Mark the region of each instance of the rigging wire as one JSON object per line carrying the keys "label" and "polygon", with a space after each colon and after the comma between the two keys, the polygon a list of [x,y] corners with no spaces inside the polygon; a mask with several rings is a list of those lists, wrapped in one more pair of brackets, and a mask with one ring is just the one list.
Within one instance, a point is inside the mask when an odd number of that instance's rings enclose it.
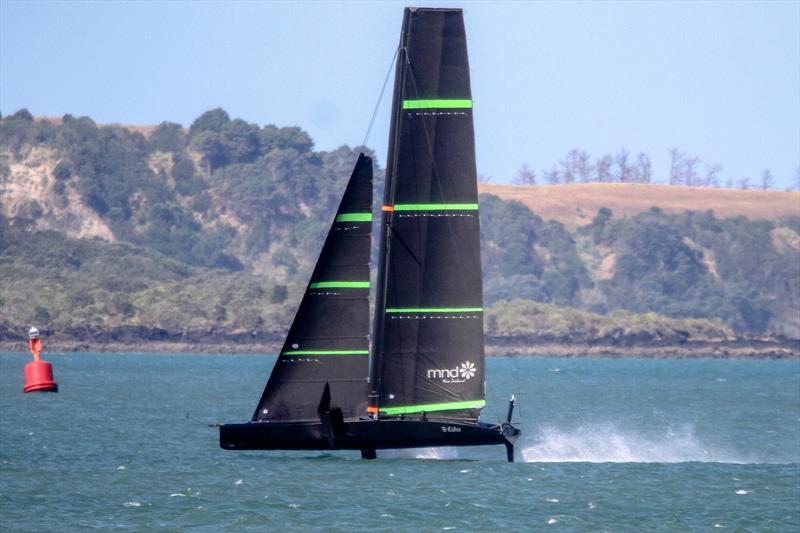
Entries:
{"label": "rigging wire", "polygon": [[520,421],[518,425],[522,426],[522,419],[523,421],[522,412],[522,399],[520,394],[519,373],[517,358],[517,356],[512,356],[514,361],[514,367],[515,385],[516,397],[519,399],[516,403],[515,407],[516,407],[519,420]]}
{"label": "rigging wire", "polygon": [[499,412],[499,405],[501,405],[501,401],[498,401],[498,394],[493,391],[491,395],[492,399],[491,403],[493,415],[501,424],[503,420],[500,410]]}
{"label": "rigging wire", "polygon": [[210,428],[215,427],[219,427],[222,425],[217,423],[205,422],[196,418],[187,411],[185,414],[185,421],[194,425],[198,427],[205,427]]}
{"label": "rigging wire", "polygon": [[[381,222],[382,227],[380,237],[377,279],[383,286],[376,286],[375,294],[374,319],[372,326],[373,338],[371,339],[372,345],[372,352],[369,365],[369,385],[368,404],[377,406],[379,401],[382,387],[382,357],[378,356],[380,347],[379,342],[382,338],[386,315],[381,312],[385,305],[385,294],[388,281],[386,274],[388,267],[385,262],[390,252],[390,245],[391,239],[388,230],[388,226],[383,226],[385,219],[385,213]],[[401,42],[396,49],[386,76],[368,128],[364,138],[365,145],[370,133],[392,71],[400,53],[404,49],[401,36]],[[393,191],[388,178],[394,174],[396,163],[391,152],[387,156],[386,168],[384,172],[384,200],[392,198],[391,202],[393,206]],[[379,409],[374,418],[378,419],[380,413]],[[394,116],[391,121],[395,127]],[[397,76],[402,76],[402,72],[398,72]],[[390,131],[390,139],[394,133]],[[400,82],[396,79],[396,83]]]}
{"label": "rigging wire", "polygon": [[365,147],[372,129],[380,104],[382,101],[389,79],[400,49],[400,46],[395,51],[393,56],[377,101],[375,106],[367,129],[363,140],[361,144]]}

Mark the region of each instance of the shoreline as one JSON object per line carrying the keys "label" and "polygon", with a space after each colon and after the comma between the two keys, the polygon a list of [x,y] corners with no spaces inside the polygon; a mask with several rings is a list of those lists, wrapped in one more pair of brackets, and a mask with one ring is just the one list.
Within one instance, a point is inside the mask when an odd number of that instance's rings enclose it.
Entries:
{"label": "shoreline", "polygon": [[[493,337],[488,339],[485,348],[486,355],[490,357],[533,357],[588,358],[715,359],[800,360],[800,340],[784,339],[743,339],[719,341],[689,341],[677,344],[629,343],[622,345],[609,345],[581,342],[538,342],[510,337]],[[276,342],[237,342],[229,340],[213,341],[209,339],[202,342],[183,340],[136,340],[93,342],[72,339],[60,340],[44,338],[47,352],[171,353],[204,354],[277,354],[281,345]],[[0,351],[28,353],[27,342],[23,340],[0,339]]]}

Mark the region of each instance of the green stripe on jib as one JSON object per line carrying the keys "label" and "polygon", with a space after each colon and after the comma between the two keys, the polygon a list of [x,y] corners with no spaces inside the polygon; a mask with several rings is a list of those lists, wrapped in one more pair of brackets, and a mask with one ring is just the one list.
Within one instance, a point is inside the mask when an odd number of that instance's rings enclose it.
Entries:
{"label": "green stripe on jib", "polygon": [[459,109],[472,108],[472,99],[422,99],[418,100],[403,100],[403,109]]}
{"label": "green stripe on jib", "polygon": [[475,203],[446,203],[444,204],[394,204],[394,211],[456,211],[479,210],[479,204]]}
{"label": "green stripe on jib", "polygon": [[333,288],[370,288],[370,281],[321,281],[308,284],[310,289]]}
{"label": "green stripe on jib", "polygon": [[387,313],[459,313],[482,312],[482,308],[478,307],[473,308],[388,308],[384,311]]}
{"label": "green stripe on jib", "polygon": [[302,355],[369,355],[369,350],[294,350],[292,351],[286,351],[281,354],[287,356]]}
{"label": "green stripe on jib", "polygon": [[336,216],[335,222],[368,222],[372,221],[372,213],[343,213]]}
{"label": "green stripe on jib", "polygon": [[423,412],[429,412],[468,409],[475,409],[485,407],[485,400],[473,400],[469,401],[426,404],[394,407],[384,407],[380,408],[381,412],[389,415],[402,414],[407,414]]}

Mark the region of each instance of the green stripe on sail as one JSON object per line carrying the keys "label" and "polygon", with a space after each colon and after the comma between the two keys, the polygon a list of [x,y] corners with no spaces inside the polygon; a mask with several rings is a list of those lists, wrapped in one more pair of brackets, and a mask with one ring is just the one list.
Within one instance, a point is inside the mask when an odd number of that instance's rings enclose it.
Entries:
{"label": "green stripe on sail", "polygon": [[480,206],[476,203],[447,203],[443,204],[394,204],[394,211],[451,211],[474,210],[478,210]]}
{"label": "green stripe on sail", "polygon": [[468,409],[475,409],[485,407],[485,400],[472,400],[470,401],[454,402],[427,404],[415,405],[396,407],[386,407],[380,408],[381,412],[389,415],[402,414],[407,414],[423,412],[429,412]]}
{"label": "green stripe on sail", "polygon": [[387,313],[451,313],[474,312],[482,312],[483,308],[478,307],[474,308],[388,308],[384,311]]}
{"label": "green stripe on sail", "polygon": [[321,282],[309,283],[309,289],[334,288],[370,288],[370,281],[323,281]]}
{"label": "green stripe on sail", "polygon": [[472,108],[472,99],[425,99],[421,100],[403,100],[403,109],[451,109]]}
{"label": "green stripe on sail", "polygon": [[286,351],[281,354],[287,356],[302,355],[369,355],[369,350],[295,350],[293,351]]}
{"label": "green stripe on sail", "polygon": [[336,216],[335,222],[368,222],[372,221],[372,213],[343,213]]}

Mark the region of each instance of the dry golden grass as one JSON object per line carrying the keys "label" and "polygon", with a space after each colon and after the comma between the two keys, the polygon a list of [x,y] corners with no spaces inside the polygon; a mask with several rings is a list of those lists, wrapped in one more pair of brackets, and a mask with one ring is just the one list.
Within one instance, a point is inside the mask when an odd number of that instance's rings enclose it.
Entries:
{"label": "dry golden grass", "polygon": [[98,124],[98,126],[117,126],[125,128],[131,131],[140,133],[149,139],[149,138],[158,126],[154,125],[133,125],[111,124]]}
{"label": "dry golden grass", "polygon": [[[149,138],[158,126],[156,125],[128,125],[116,123],[106,124],[98,122],[97,127],[108,126],[116,126],[125,128],[131,131],[140,133],[147,138]],[[45,121],[50,122],[55,125],[61,125],[63,122],[63,117],[34,116],[34,121]],[[184,132],[188,132],[188,128],[184,128]]]}
{"label": "dry golden grass", "polygon": [[742,215],[750,219],[768,219],[773,220],[786,215],[800,215],[800,192],[741,190],[643,184],[618,184],[596,183],[547,186],[528,186],[484,184],[479,185],[480,193],[493,194],[505,200],[518,200],[544,219],[554,219],[571,228],[590,223],[601,207],[610,208],[616,217],[635,215],[656,206],[667,212],[699,211],[712,210],[718,218],[726,218]]}

